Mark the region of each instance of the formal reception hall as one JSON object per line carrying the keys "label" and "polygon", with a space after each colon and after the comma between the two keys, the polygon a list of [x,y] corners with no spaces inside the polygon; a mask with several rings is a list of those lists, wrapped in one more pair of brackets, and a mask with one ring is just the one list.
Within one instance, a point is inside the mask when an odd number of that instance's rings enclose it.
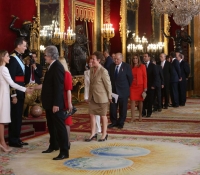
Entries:
{"label": "formal reception hall", "polygon": [[0,0],[0,144],[0,175],[161,175],[200,175],[200,0],[39,0]]}

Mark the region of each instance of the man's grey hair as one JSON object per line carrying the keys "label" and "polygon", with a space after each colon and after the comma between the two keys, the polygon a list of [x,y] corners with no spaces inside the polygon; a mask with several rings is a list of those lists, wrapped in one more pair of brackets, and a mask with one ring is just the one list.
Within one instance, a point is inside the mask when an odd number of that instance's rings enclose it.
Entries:
{"label": "man's grey hair", "polygon": [[50,57],[51,57],[52,60],[57,60],[59,56],[59,53],[57,47],[53,45],[49,45],[51,46],[47,46],[45,50],[45,54]]}
{"label": "man's grey hair", "polygon": [[121,58],[119,59],[123,59],[123,57],[122,53],[119,52],[114,55],[117,55]]}

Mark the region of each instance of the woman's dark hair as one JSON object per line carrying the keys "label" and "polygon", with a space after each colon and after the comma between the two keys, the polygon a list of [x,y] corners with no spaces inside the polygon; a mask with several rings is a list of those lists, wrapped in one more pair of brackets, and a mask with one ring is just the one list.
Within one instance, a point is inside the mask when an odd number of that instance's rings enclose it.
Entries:
{"label": "woman's dark hair", "polygon": [[95,55],[97,58],[97,59],[101,61],[104,60],[104,56],[102,52],[98,51],[95,52],[91,55]]}
{"label": "woman's dark hair", "polygon": [[136,57],[138,58],[138,66],[136,67],[140,67],[141,63],[142,65],[140,58],[141,57],[137,54],[134,54],[132,57],[132,67],[136,66],[135,65],[133,61],[133,58]]}

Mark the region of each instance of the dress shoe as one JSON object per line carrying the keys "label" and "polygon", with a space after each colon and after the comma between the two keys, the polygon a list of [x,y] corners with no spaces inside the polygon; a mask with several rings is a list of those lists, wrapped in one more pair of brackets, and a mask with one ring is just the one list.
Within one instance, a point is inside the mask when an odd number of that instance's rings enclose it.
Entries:
{"label": "dress shoe", "polygon": [[89,142],[93,140],[93,139],[97,139],[97,134],[96,134],[90,138],[84,140],[87,142]]}
{"label": "dress shoe", "polygon": [[168,107],[166,106],[164,106],[163,109],[168,109]]}
{"label": "dress shoe", "polygon": [[142,117],[146,117],[146,114],[142,114]]}
{"label": "dress shoe", "polygon": [[180,104],[180,106],[185,106],[185,104]]}
{"label": "dress shoe", "polygon": [[175,105],[172,107],[177,108],[179,107],[179,105]]}
{"label": "dress shoe", "polygon": [[151,115],[147,115],[146,117],[151,117]]}
{"label": "dress shoe", "polygon": [[124,126],[120,125],[119,124],[118,129],[123,129],[123,127]]}
{"label": "dress shoe", "polygon": [[[50,153],[54,151],[54,149],[49,148],[46,150],[41,152],[44,153]],[[56,152],[58,149],[55,149]]]}
{"label": "dress shoe", "polygon": [[158,112],[161,112],[163,110],[160,108],[159,107]]}
{"label": "dress shoe", "polygon": [[153,109],[152,112],[157,112],[158,110],[157,109]]}
{"label": "dress shoe", "polygon": [[68,158],[69,158],[69,156],[64,154],[61,154],[61,153],[56,157],[52,159],[55,160],[62,160]]}
{"label": "dress shoe", "polygon": [[112,124],[112,123],[108,125],[108,128],[111,128],[119,126],[116,124]]}
{"label": "dress shoe", "polygon": [[9,143],[9,146],[18,148],[22,148],[24,146],[19,143]]}
{"label": "dress shoe", "polygon": [[171,104],[169,104],[168,107],[173,107],[173,105]]}
{"label": "dress shoe", "polygon": [[28,145],[28,143],[22,141],[18,143],[20,143],[20,144],[24,146],[24,145]]}
{"label": "dress shoe", "polygon": [[102,142],[106,140],[107,140],[108,136],[108,134],[107,134],[104,139],[99,139],[98,142]]}

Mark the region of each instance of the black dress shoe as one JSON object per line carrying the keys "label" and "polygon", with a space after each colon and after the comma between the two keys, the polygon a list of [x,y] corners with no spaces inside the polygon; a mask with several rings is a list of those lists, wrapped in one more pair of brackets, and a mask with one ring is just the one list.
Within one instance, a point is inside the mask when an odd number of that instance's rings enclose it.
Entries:
{"label": "black dress shoe", "polygon": [[177,108],[179,107],[179,105],[175,105],[172,107]]}
{"label": "black dress shoe", "polygon": [[146,117],[151,117],[151,115],[147,115]]}
{"label": "black dress shoe", "polygon": [[142,114],[142,117],[146,117],[146,114]]}
{"label": "black dress shoe", "polygon": [[170,107],[173,107],[173,105],[171,104],[167,105]]}
{"label": "black dress shoe", "polygon": [[164,106],[163,109],[168,109],[168,107],[166,106]]}
{"label": "black dress shoe", "polygon": [[119,126],[116,124],[112,124],[112,123],[108,125],[108,128],[111,128]]}
{"label": "black dress shoe", "polygon": [[[44,153],[50,153],[54,151],[54,149],[49,148],[46,150],[41,152]],[[58,149],[55,149],[56,152]]]}
{"label": "black dress shoe", "polygon": [[60,154],[56,157],[52,159],[55,160],[62,160],[70,157],[68,155]]}
{"label": "black dress shoe", "polygon": [[21,141],[20,144],[23,145],[28,145],[28,143]]}
{"label": "black dress shoe", "polygon": [[120,125],[119,124],[118,129],[123,129],[123,127],[124,126]]}
{"label": "black dress shoe", "polygon": [[107,140],[108,136],[108,134],[107,134],[104,139],[99,139],[98,142],[102,142],[106,140]]}
{"label": "black dress shoe", "polygon": [[97,134],[94,135],[90,138],[85,139],[86,142],[89,142],[93,140],[93,139],[97,139]]}
{"label": "black dress shoe", "polygon": [[18,143],[9,143],[9,146],[18,148],[22,148],[24,146],[22,144]]}
{"label": "black dress shoe", "polygon": [[158,112],[161,112],[162,110],[162,108],[160,108],[159,107]]}

